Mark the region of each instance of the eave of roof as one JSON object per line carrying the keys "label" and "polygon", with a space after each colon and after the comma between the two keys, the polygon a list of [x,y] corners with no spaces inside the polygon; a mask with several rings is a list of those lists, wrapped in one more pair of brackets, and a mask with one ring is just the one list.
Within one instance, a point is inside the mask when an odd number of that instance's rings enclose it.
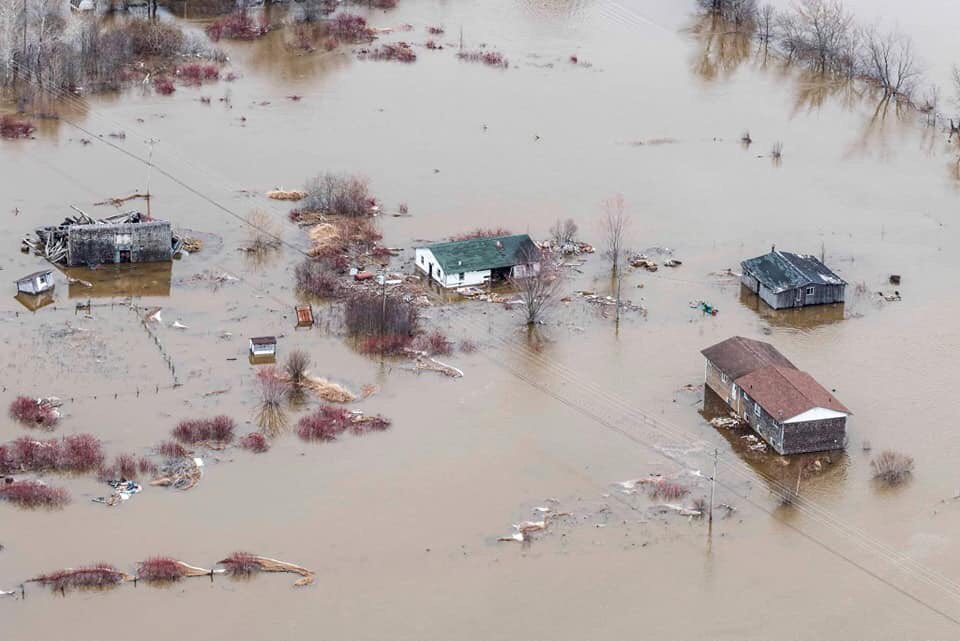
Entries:
{"label": "eave of roof", "polygon": [[433,254],[441,268],[447,273],[481,271],[513,266],[521,262],[521,253],[526,250],[537,251],[536,246],[527,234],[471,239],[462,241],[453,241],[428,245],[420,248],[429,250]]}

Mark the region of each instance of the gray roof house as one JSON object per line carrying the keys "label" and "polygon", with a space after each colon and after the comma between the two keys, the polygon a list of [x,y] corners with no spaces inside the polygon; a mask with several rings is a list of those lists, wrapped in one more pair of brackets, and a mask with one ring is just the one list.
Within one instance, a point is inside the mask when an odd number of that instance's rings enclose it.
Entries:
{"label": "gray roof house", "polygon": [[774,249],[770,253],[743,261],[741,265],[742,272],[741,281],[744,286],[756,294],[772,308],[778,309],[844,302],[846,282],[814,256],[780,251]]}
{"label": "gray roof house", "polygon": [[520,277],[539,270],[539,249],[527,234],[480,238],[431,244],[415,249],[415,267],[434,282],[445,288],[483,285],[492,281],[515,277]]}

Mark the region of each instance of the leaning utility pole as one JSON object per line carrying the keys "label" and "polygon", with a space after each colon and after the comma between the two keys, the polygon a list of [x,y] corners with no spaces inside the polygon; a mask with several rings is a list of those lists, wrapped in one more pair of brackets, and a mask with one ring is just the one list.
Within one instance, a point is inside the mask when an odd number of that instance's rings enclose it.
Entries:
{"label": "leaning utility pole", "polygon": [[147,203],[147,214],[148,218],[152,218],[151,211],[151,201],[150,182],[153,165],[152,159],[155,145],[160,140],[155,138],[151,138],[145,141],[149,146],[147,179],[146,182],[146,192],[145,199]]}

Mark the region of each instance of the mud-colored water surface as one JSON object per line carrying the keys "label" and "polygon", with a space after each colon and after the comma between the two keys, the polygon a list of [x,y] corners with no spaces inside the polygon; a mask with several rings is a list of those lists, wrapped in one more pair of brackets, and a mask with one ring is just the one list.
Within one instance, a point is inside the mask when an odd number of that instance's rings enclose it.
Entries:
{"label": "mud-colored water surface", "polygon": [[[52,300],[32,310],[10,293],[0,300],[3,405],[19,394],[61,396],[64,416],[53,434],[95,433],[111,452],[145,452],[183,418],[228,413],[244,432],[255,429],[254,367],[246,360],[249,336],[277,335],[281,357],[300,346],[312,356],[312,372],[354,390],[376,384],[378,392],[349,406],[390,417],[390,430],[316,445],[284,433],[264,455],[233,448],[206,453],[202,483],[187,493],[151,487],[116,509],[91,502],[109,490],[91,476],[47,479],[70,489],[74,501],[62,511],[25,511],[0,503],[0,590],[45,571],[104,560],[130,572],[139,560],[160,553],[206,568],[236,549],[286,560],[316,571],[316,585],[294,589],[288,577],[190,579],[165,588],[127,585],[106,592],[52,593],[28,584],[25,598],[0,599],[4,639],[585,639],[850,639],[954,638],[960,633],[960,509],[953,395],[960,342],[956,213],[960,195],[947,135],[848,87],[824,86],[699,23],[689,2],[543,0],[470,2],[403,0],[395,11],[368,13],[376,27],[413,26],[380,37],[423,44],[427,25],[444,25],[443,51],[419,47],[414,65],[357,59],[350,49],[296,55],[276,31],[258,42],[224,44],[239,79],[179,89],[170,98],[132,90],[111,98],[70,99],[64,120],[48,123],[34,140],[0,141],[4,234],[0,265],[7,281],[44,267],[39,258],[19,252],[19,238],[68,215],[70,204],[109,215],[94,202],[144,189],[150,140],[155,138],[152,213],[204,240],[204,249],[171,265],[70,270],[90,288],[58,272]],[[388,214],[407,202],[410,216],[380,216],[385,245],[405,248],[392,266],[411,273],[412,246],[479,226],[501,226],[543,238],[556,218],[575,218],[585,240],[599,244],[602,201],[620,192],[632,217],[631,248],[672,248],[682,267],[629,273],[622,287],[647,313],[627,312],[619,326],[574,295],[532,337],[518,311],[479,301],[426,308],[425,322],[480,348],[444,358],[466,374],[457,380],[360,355],[337,333],[336,310],[317,302],[318,327],[295,330],[293,273],[307,236],[286,219],[287,205],[263,197],[269,188],[295,188],[322,170],[364,174]],[[743,433],[711,427],[703,404],[701,348],[736,334],[770,341],[851,407],[848,448],[809,473],[814,457],[783,459],[748,449]],[[775,313],[721,272],[773,246],[820,255],[851,284],[845,306]],[[712,522],[650,511],[651,501],[615,485],[653,473],[682,474],[694,497],[707,496],[717,450],[717,502],[737,508]],[[241,219],[254,207],[275,216],[287,245],[260,261],[238,250],[249,237]],[[915,457],[914,478],[893,491],[871,481],[870,455],[888,447]],[[904,29],[923,23],[919,53],[940,60],[949,37],[948,17],[917,19],[913,7],[897,6]],[[570,513],[529,545],[496,541],[545,504]],[[610,292],[609,272],[598,253],[572,274],[567,289]],[[510,59],[507,70],[457,60],[461,27],[465,46],[494,48]],[[902,275],[899,302],[883,301],[890,273]],[[3,417],[0,441],[33,433]],[[801,467],[800,501],[782,506],[779,490],[794,487]],[[161,306],[161,323],[145,330],[141,309]],[[720,308],[707,317],[689,304],[702,299]],[[779,164],[768,156],[775,140],[784,143]]]}

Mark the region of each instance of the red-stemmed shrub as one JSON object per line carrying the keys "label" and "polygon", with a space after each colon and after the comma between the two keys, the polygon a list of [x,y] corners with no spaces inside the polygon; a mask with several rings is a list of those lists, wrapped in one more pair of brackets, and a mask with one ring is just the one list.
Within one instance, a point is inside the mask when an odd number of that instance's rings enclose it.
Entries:
{"label": "red-stemmed shrub", "polygon": [[433,332],[418,335],[413,343],[413,348],[430,354],[448,355],[452,353],[453,349],[453,344],[443,333],[438,330],[431,331]]}
{"label": "red-stemmed shrub", "polygon": [[432,35],[441,35],[445,33],[445,29],[441,26],[427,26],[427,32]]}
{"label": "red-stemmed shrub", "polygon": [[390,427],[392,423],[389,419],[379,415],[373,416],[366,416],[354,421],[350,424],[350,432],[356,435],[363,435],[371,432],[384,431]]}
{"label": "red-stemmed shrub", "polygon": [[58,466],[59,470],[82,472],[95,469],[101,465],[104,459],[104,454],[100,440],[91,434],[78,434],[65,437],[62,441],[60,460]]}
{"label": "red-stemmed shrub", "polygon": [[89,434],[68,435],[62,439],[39,440],[23,437],[0,447],[0,474],[49,470],[63,472],[84,472],[96,469],[103,463],[104,457],[100,440]]}
{"label": "red-stemmed shrub", "polygon": [[495,51],[484,51],[460,51],[457,55],[460,59],[471,62],[480,62],[486,65],[504,68],[509,67],[509,62],[503,55]]}
{"label": "red-stemmed shrub", "polygon": [[9,410],[10,417],[25,425],[32,426],[51,427],[55,425],[59,419],[59,415],[55,408],[49,404],[26,396],[18,396],[11,404]]}
{"label": "red-stemmed shrub", "polygon": [[383,336],[374,336],[361,339],[357,344],[357,348],[361,353],[371,355],[397,355],[402,353],[409,348],[414,338],[404,335],[387,335]]}
{"label": "red-stemmed shrub", "polygon": [[30,136],[36,129],[31,121],[17,118],[13,116],[7,115],[0,118],[0,137],[11,139],[16,138],[25,138]]}
{"label": "red-stemmed shrub", "polygon": [[180,66],[176,70],[176,75],[191,84],[202,84],[203,81],[210,81],[219,79],[220,75],[220,71],[217,65],[209,63],[188,63]]}
{"label": "red-stemmed shrub", "polygon": [[70,496],[67,490],[63,488],[50,486],[40,481],[27,480],[23,481],[9,481],[0,483],[0,500],[6,500],[20,507],[31,508],[43,507],[48,508],[60,508],[70,502]]}
{"label": "red-stemmed shrub", "polygon": [[322,405],[315,412],[301,418],[298,424],[298,436],[302,439],[308,441],[333,441],[348,428],[354,417],[348,410],[330,405]]}
{"label": "red-stemmed shrub", "polygon": [[140,562],[137,569],[137,578],[148,582],[157,583],[168,583],[177,581],[185,577],[187,573],[186,568],[178,561],[169,557],[155,556]]}
{"label": "red-stemmed shrub", "polygon": [[260,563],[254,555],[246,552],[234,552],[226,558],[218,562],[225,568],[227,575],[245,577],[260,571],[261,567]]}
{"label": "red-stemmed shrub", "polygon": [[340,13],[333,18],[329,23],[328,28],[330,34],[334,37],[340,40],[353,41],[368,40],[372,38],[374,34],[373,30],[368,26],[366,20],[361,16],[355,14],[345,13]]}
{"label": "red-stemmed shrub", "polygon": [[223,38],[243,40],[253,40],[266,34],[270,28],[269,20],[263,14],[255,20],[247,11],[238,11],[217,20],[206,27],[206,32],[211,39],[216,42]]}
{"label": "red-stemmed shrub", "polygon": [[472,353],[477,351],[478,347],[477,343],[470,339],[462,339],[459,344],[459,350],[464,353]]}
{"label": "red-stemmed shrub", "polygon": [[252,432],[243,436],[239,442],[240,447],[254,453],[263,453],[268,451],[270,446],[268,439],[264,435],[257,432]]}
{"label": "red-stemmed shrub", "polygon": [[176,89],[174,82],[169,77],[163,76],[156,76],[153,81],[154,90],[163,95],[170,95],[174,93]]}
{"label": "red-stemmed shrub", "polygon": [[61,570],[39,576],[29,580],[49,586],[53,590],[61,591],[71,588],[106,588],[118,585],[126,578],[125,574],[109,564],[103,563],[98,563],[94,565],[73,569]]}
{"label": "red-stemmed shrub", "polygon": [[656,499],[675,500],[682,498],[689,493],[689,489],[678,483],[669,481],[664,481],[657,483],[649,484],[649,493],[651,497]]}
{"label": "red-stemmed shrub", "polygon": [[412,47],[406,42],[399,42],[397,43],[387,43],[380,46],[369,52],[369,57],[376,60],[387,60],[408,63],[415,62],[417,58],[416,54]]}
{"label": "red-stemmed shrub", "polygon": [[153,450],[159,455],[171,458],[178,458],[187,456],[190,452],[182,445],[175,441],[168,440],[161,442],[154,446]]}
{"label": "red-stemmed shrub", "polygon": [[191,419],[183,420],[173,429],[172,434],[175,439],[184,443],[193,444],[203,443],[222,444],[227,444],[233,441],[235,424],[232,418],[223,415],[208,419]]}

